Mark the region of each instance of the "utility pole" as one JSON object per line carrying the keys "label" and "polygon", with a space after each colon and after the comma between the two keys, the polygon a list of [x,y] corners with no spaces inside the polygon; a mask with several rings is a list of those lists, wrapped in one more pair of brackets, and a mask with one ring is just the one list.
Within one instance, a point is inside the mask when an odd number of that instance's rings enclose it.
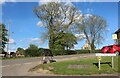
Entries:
{"label": "utility pole", "polygon": [[9,43],[10,33],[10,20],[8,23],[8,37],[7,48],[7,52],[11,53],[8,51],[10,51],[9,47]]}

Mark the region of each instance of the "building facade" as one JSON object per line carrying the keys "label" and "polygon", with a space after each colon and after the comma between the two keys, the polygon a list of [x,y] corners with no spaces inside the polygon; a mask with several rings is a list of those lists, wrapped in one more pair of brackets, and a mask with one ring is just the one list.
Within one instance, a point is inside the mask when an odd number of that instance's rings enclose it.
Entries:
{"label": "building facade", "polygon": [[120,28],[114,33],[117,34],[117,44],[120,44]]}
{"label": "building facade", "polygon": [[81,49],[86,50],[91,50],[91,48],[87,40],[86,39],[86,43],[81,47]]}

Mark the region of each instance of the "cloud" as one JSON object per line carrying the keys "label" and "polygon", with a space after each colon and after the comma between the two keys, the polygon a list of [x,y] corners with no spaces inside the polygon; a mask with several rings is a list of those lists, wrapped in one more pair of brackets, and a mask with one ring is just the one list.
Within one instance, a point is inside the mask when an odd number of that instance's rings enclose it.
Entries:
{"label": "cloud", "polygon": [[[9,39],[8,43],[11,44],[15,44],[15,40],[13,39]],[[1,41],[5,42],[7,42],[0,39],[0,42],[3,42]]]}
{"label": "cloud", "polygon": [[40,0],[39,3],[39,5],[43,4],[47,4],[49,2],[61,2],[61,0]]}
{"label": "cloud", "polygon": [[23,38],[18,41],[21,42],[32,40],[31,39],[31,38]]}
{"label": "cloud", "polygon": [[16,2],[16,0],[8,0],[11,2]]}
{"label": "cloud", "polygon": [[61,2],[63,0],[40,0],[40,2]]}
{"label": "cloud", "polygon": [[72,2],[77,2],[79,0],[73,0],[75,1],[69,0],[40,0],[39,3],[39,5],[43,4],[47,4],[49,2],[67,2],[64,4],[69,5],[73,6]]}
{"label": "cloud", "polygon": [[0,0],[0,4],[4,4],[6,2],[16,2],[16,0]]}
{"label": "cloud", "polygon": [[39,0],[39,5],[44,4],[46,4],[48,2],[111,2],[109,1],[114,2],[118,2],[118,0],[108,0],[110,1],[106,0]]}
{"label": "cloud", "polygon": [[71,6],[73,6],[75,5],[71,2],[69,1],[64,4]]}
{"label": "cloud", "polygon": [[40,20],[37,24],[37,25],[42,27],[43,26],[44,26],[42,22]]}
{"label": "cloud", "polygon": [[44,44],[44,41],[42,39],[38,38],[33,38],[29,41],[34,42],[36,42],[42,44]]}
{"label": "cloud", "polygon": [[14,44],[15,43],[14,39],[9,39],[9,43],[8,41],[9,44]]}
{"label": "cloud", "polygon": [[32,43],[40,44],[44,44],[44,40],[43,40],[40,38],[36,38],[38,37],[34,38],[24,38],[19,40],[19,42],[27,42],[31,44]]}
{"label": "cloud", "polygon": [[0,0],[0,4],[4,4],[5,2],[5,0]]}
{"label": "cloud", "polygon": [[30,40],[33,41],[37,41],[42,40],[38,38],[34,38]]}
{"label": "cloud", "polygon": [[92,14],[85,14],[86,17],[88,17],[92,16]]}
{"label": "cloud", "polygon": [[23,40],[20,40],[21,43]]}
{"label": "cloud", "polygon": [[75,36],[79,39],[84,39],[85,37],[86,36],[82,33],[83,34],[75,34]]}

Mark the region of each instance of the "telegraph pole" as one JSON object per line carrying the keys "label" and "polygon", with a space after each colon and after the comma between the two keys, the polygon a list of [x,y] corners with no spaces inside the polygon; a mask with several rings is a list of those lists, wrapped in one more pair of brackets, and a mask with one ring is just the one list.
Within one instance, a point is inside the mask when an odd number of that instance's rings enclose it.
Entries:
{"label": "telegraph pole", "polygon": [[7,48],[7,52],[9,52],[9,44],[10,32],[10,20],[8,23],[8,37]]}

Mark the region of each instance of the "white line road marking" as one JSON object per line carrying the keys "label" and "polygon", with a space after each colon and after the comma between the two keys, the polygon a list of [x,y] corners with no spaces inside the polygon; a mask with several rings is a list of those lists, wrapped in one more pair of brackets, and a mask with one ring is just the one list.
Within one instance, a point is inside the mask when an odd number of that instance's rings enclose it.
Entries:
{"label": "white line road marking", "polygon": [[7,65],[5,66],[1,66],[4,67],[9,67],[11,65]]}
{"label": "white line road marking", "polygon": [[23,63],[26,64],[33,64],[30,62],[28,63]]}

